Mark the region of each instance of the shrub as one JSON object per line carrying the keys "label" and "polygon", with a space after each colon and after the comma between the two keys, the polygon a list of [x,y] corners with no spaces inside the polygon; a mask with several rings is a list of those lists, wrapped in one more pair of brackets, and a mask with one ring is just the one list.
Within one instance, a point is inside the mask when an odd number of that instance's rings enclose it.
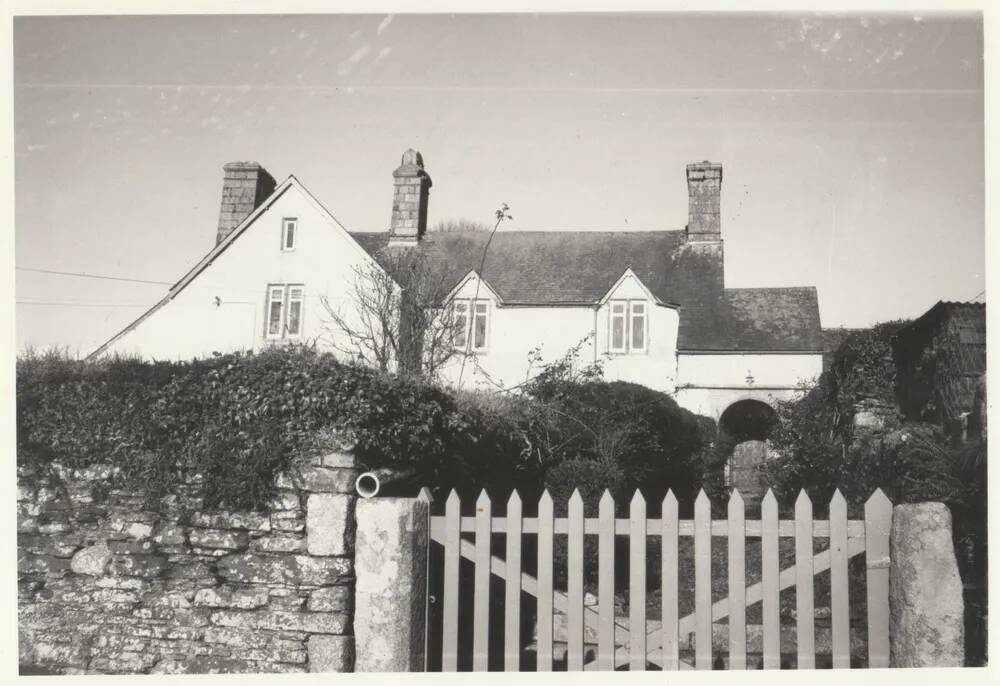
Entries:
{"label": "shrub", "polygon": [[647,497],[658,501],[670,487],[680,500],[692,500],[702,481],[703,466],[702,457],[714,434],[714,422],[707,418],[701,418],[682,408],[668,395],[633,383],[591,381],[583,383],[560,384],[557,388],[548,388],[544,404],[558,441],[550,449],[550,461],[557,464],[573,458],[582,458],[599,464],[614,465],[620,474],[622,488],[631,495],[633,489],[642,488]]}
{"label": "shrub", "polygon": [[917,424],[903,426],[889,432],[860,434],[852,443],[838,443],[839,451],[829,450],[815,456],[804,464],[796,455],[782,455],[766,463],[764,467],[768,480],[782,503],[792,503],[800,489],[806,490],[817,508],[825,508],[836,488],[840,490],[854,516],[861,516],[865,502],[876,488],[881,488],[893,503],[931,501],[954,502],[963,492],[953,448],[947,438],[935,426]]}

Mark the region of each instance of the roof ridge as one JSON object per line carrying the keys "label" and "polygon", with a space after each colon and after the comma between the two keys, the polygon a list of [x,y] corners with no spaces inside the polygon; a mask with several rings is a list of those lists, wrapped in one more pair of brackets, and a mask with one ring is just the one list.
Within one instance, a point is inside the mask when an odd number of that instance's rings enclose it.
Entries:
{"label": "roof ridge", "polygon": [[[603,229],[599,230],[577,229],[504,229],[496,231],[496,235],[505,234],[582,234],[651,234],[684,233],[684,229]],[[493,231],[474,229],[466,230],[444,231],[427,231],[424,235],[425,239],[430,236],[467,235],[487,235]],[[348,233],[375,234],[386,234],[387,230],[366,231],[362,230],[353,230]]]}
{"label": "roof ridge", "polygon": [[724,291],[807,291],[816,290],[817,286],[773,286],[769,287],[726,287]]}
{"label": "roof ridge", "polygon": [[962,301],[947,301],[943,300],[938,302],[943,305],[952,306],[961,306],[986,307],[986,302]]}

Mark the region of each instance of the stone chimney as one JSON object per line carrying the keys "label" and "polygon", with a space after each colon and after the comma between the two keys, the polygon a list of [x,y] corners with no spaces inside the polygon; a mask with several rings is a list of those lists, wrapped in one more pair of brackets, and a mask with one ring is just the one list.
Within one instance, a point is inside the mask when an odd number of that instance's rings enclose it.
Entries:
{"label": "stone chimney", "polygon": [[403,154],[400,166],[393,172],[394,184],[394,193],[391,222],[389,233],[389,245],[415,245],[426,231],[429,190],[432,184],[431,178],[425,170],[421,154],[409,148]]}
{"label": "stone chimney", "polygon": [[275,190],[276,183],[273,177],[257,162],[233,162],[224,165],[224,178],[216,244],[221,242]]}
{"label": "stone chimney", "polygon": [[689,196],[689,218],[687,228],[688,241],[711,242],[721,241],[720,200],[722,177],[722,166],[706,161],[687,165],[687,180]]}

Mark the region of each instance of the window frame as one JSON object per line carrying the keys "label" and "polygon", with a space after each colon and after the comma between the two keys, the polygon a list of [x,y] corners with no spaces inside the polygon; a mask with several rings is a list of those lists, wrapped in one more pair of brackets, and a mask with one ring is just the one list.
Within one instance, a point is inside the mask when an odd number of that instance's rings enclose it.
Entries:
{"label": "window frame", "polygon": [[[274,340],[282,338],[282,334],[283,320],[285,315],[284,300],[284,286],[281,284],[268,284],[266,291],[264,331],[266,339]],[[277,324],[278,329],[276,333],[272,333],[271,329],[272,319],[272,311],[275,304],[279,306],[279,312]],[[275,298],[276,293],[281,297]]]}
{"label": "window frame", "polygon": [[[452,303],[452,341],[453,347],[457,350],[464,351],[468,343],[468,337],[470,324],[469,309],[468,301],[461,300],[457,300]],[[460,327],[459,325],[459,318],[463,319]],[[456,339],[461,335],[461,343]]]}
{"label": "window frame", "polygon": [[[298,221],[297,217],[282,217],[281,244],[281,252],[295,252],[299,236],[298,227]],[[291,246],[288,245],[289,226],[292,229],[291,234],[292,237]]]}
{"label": "window frame", "polygon": [[[301,339],[303,334],[304,324],[304,310],[305,298],[304,285],[300,284],[287,284],[286,289],[285,322],[284,330],[288,339]],[[298,304],[298,325],[296,333],[291,332],[288,323],[291,316],[292,306],[293,302]],[[293,296],[294,289],[299,292],[297,297]]]}
{"label": "window frame", "polygon": [[[647,354],[649,347],[649,315],[650,303],[649,299],[633,298],[621,298],[608,300],[608,353],[614,355]],[[643,327],[641,345],[635,345],[633,340],[635,320],[641,317]],[[615,325],[617,319],[622,321],[622,346],[615,346]],[[641,312],[636,312],[636,306],[641,307]]]}
{"label": "window frame", "polygon": [[[454,348],[458,351],[469,354],[480,354],[488,351],[491,328],[492,309],[490,305],[490,300],[486,298],[457,298],[452,301],[454,325],[461,316],[466,320],[462,326],[464,339],[461,344],[453,340]],[[476,322],[481,316],[484,322],[482,346],[476,346]],[[485,309],[481,312],[477,311],[480,306]],[[459,311],[460,306],[465,310]]]}
{"label": "window frame", "polygon": [[[628,354],[628,349],[629,334],[628,325],[628,301],[624,300],[610,300],[609,319],[609,352],[620,354]],[[622,331],[621,346],[615,346],[615,321],[619,319],[621,320]],[[616,312],[616,308],[620,308],[620,312]]]}
{"label": "window frame", "polygon": [[[628,343],[630,352],[639,353],[643,353],[647,352],[648,344],[648,305],[646,301],[642,300],[630,300],[628,303],[628,314],[629,334]],[[635,334],[634,325],[637,317],[635,310],[637,305],[642,307],[641,317],[643,327],[641,344],[639,347],[635,346],[634,332]]]}
{"label": "window frame", "polygon": [[[265,339],[274,341],[287,340],[297,340],[302,338],[304,329],[305,295],[305,286],[301,283],[269,283],[266,290],[264,331]],[[293,333],[289,331],[289,318],[292,302],[299,304],[298,317],[298,330]],[[272,311],[275,304],[279,305],[278,333],[271,333]],[[299,296],[292,296],[293,290],[299,290]],[[280,298],[274,297],[280,292]]]}

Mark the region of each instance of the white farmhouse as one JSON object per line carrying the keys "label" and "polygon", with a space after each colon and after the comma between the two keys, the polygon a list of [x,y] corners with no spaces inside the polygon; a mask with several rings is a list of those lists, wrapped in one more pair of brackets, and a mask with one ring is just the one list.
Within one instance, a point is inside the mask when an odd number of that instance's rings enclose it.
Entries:
{"label": "white farmhouse", "polygon": [[350,319],[352,285],[359,269],[389,268],[394,250],[411,250],[435,264],[452,286],[458,344],[472,355],[456,355],[441,372],[445,382],[465,387],[519,384],[529,372],[528,353],[539,346],[544,360],[557,359],[586,338],[580,359],[603,359],[607,379],[632,381],[673,395],[681,406],[730,424],[742,422],[741,439],[764,438],[752,417],[778,398],[793,397],[801,383],[820,375],[824,348],[815,288],[725,288],[720,218],[721,166],[707,162],[687,165],[689,215],[686,228],[672,231],[468,231],[426,234],[430,180],[420,154],[408,149],[394,173],[394,199],[390,228],[384,233],[350,232],[291,175],[279,185],[258,163],[226,164],[216,245],[157,304],[91,355],[136,354],[159,359],[189,358],[298,341],[328,341],[331,334],[322,299]]}

